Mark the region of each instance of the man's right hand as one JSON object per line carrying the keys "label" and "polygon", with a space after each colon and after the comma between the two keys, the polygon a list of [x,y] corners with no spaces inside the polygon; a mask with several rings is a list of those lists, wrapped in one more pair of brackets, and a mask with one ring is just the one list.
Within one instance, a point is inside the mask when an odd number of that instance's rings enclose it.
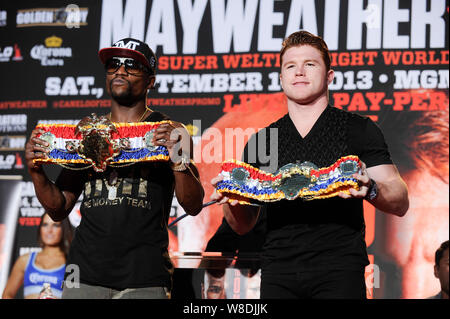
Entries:
{"label": "man's right hand", "polygon": [[[232,206],[235,206],[239,204],[238,200],[233,200],[226,196],[225,197],[223,193],[218,192],[215,190],[213,194],[210,197],[211,200],[214,200],[220,205],[227,203]],[[219,174],[219,175],[212,179],[211,183],[215,189],[218,183],[223,180],[223,176]]]}
{"label": "man's right hand", "polygon": [[26,144],[25,149],[25,158],[27,166],[30,171],[39,171],[41,168],[41,164],[33,162],[33,160],[46,158],[49,151],[46,147],[50,145],[45,141],[35,136],[46,132],[40,129],[36,129],[32,131],[30,138]]}
{"label": "man's right hand", "polygon": [[[227,221],[230,226],[237,234],[242,235],[250,231],[254,226],[258,217],[260,207],[239,204],[239,201],[235,199],[231,199],[223,194],[216,191],[210,196],[211,200],[215,200],[218,204],[223,205],[223,214]],[[211,180],[212,185],[216,187],[218,182],[222,181],[224,176],[219,175]]]}

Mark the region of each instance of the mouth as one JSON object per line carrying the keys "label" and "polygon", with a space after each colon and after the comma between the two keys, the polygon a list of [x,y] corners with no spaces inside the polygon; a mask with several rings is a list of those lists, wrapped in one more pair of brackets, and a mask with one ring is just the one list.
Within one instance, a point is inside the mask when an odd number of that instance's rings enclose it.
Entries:
{"label": "mouth", "polygon": [[111,81],[111,85],[127,85],[128,83],[127,81],[121,78],[115,78]]}
{"label": "mouth", "polygon": [[55,240],[55,236],[46,236],[45,239],[46,242],[51,242]]}
{"label": "mouth", "polygon": [[297,82],[293,82],[292,85],[297,86],[305,86],[309,84],[309,82],[303,81],[295,81]]}

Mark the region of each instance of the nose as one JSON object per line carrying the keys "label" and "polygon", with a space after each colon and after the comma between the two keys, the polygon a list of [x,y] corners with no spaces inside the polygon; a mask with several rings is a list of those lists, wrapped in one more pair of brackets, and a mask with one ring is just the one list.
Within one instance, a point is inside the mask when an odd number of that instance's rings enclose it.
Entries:
{"label": "nose", "polygon": [[297,66],[295,71],[295,75],[300,76],[305,74],[303,65],[298,65],[300,66]]}
{"label": "nose", "polygon": [[48,234],[50,234],[54,231],[53,230],[51,226],[50,227],[46,226],[48,227],[43,227],[42,229],[43,235],[44,233]]}
{"label": "nose", "polygon": [[125,65],[123,64],[121,64],[117,71],[114,73],[119,74],[121,74],[128,75],[128,74],[125,69]]}

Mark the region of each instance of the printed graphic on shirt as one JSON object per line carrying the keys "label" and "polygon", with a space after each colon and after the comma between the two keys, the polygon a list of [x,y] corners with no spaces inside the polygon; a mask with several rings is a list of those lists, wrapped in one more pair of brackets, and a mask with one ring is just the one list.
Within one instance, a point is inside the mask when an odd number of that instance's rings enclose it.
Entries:
{"label": "printed graphic on shirt", "polygon": [[[111,177],[114,173],[113,171],[108,178],[98,179],[86,182],[84,193],[85,199],[83,204],[85,208],[89,208],[103,206],[115,206],[124,204],[132,207],[143,208],[150,210],[151,206],[147,191],[148,181],[140,177],[127,177],[123,178],[115,177]],[[106,199],[102,194],[106,191],[107,195]]]}

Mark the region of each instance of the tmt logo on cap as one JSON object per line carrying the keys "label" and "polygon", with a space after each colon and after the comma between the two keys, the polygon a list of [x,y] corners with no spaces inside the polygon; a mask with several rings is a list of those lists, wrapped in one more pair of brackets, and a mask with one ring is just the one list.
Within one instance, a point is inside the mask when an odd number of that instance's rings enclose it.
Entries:
{"label": "tmt logo on cap", "polygon": [[154,53],[146,43],[136,39],[130,38],[125,38],[115,42],[112,46],[108,48],[104,48],[99,51],[99,57],[104,65],[110,58],[115,57],[127,57],[132,58],[142,63],[150,69],[154,75],[156,70],[157,61],[156,57]]}
{"label": "tmt logo on cap", "polygon": [[140,43],[136,41],[131,40],[126,43],[125,42],[124,40],[120,40],[113,44],[113,47],[125,48],[127,49],[136,50],[136,45],[137,47]]}

